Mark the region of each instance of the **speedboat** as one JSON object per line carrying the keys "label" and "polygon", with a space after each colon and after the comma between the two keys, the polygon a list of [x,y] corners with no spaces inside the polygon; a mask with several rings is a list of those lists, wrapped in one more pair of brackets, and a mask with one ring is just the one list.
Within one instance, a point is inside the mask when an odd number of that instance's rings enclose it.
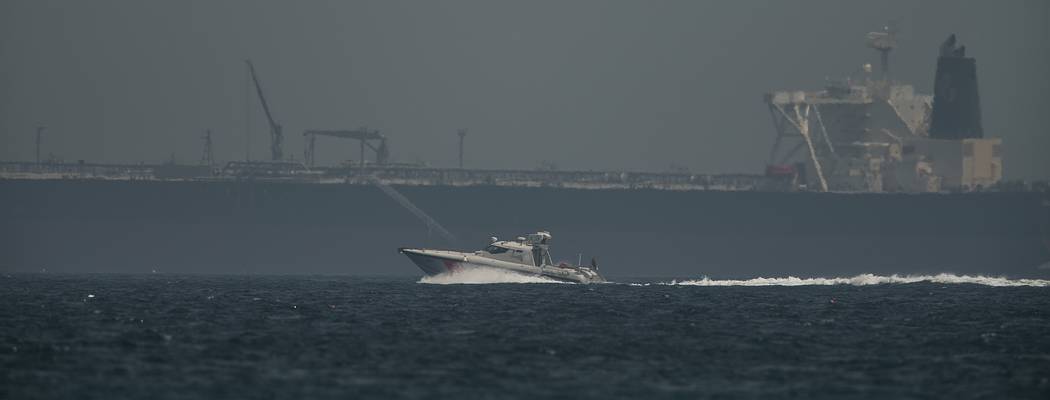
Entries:
{"label": "speedboat", "polygon": [[604,278],[599,275],[596,261],[592,259],[590,266],[575,265],[563,262],[558,264],[552,263],[549,251],[549,244],[552,237],[549,232],[542,231],[509,241],[501,241],[494,237],[490,239],[490,244],[481,250],[472,252],[416,248],[400,248],[399,252],[405,255],[428,275],[450,273],[454,274],[468,269],[485,268],[509,271],[522,274],[544,277],[560,281],[580,283],[596,283],[605,282]]}

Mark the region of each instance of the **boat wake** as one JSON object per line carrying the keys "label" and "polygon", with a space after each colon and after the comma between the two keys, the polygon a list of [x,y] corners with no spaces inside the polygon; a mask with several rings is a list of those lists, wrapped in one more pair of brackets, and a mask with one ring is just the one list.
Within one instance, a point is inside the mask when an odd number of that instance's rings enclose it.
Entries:
{"label": "boat wake", "polygon": [[443,285],[454,284],[488,284],[511,283],[567,283],[543,277],[521,274],[510,271],[487,268],[473,268],[455,272],[448,272],[431,276],[425,276],[419,280],[419,283],[428,284],[439,284]]}
{"label": "boat wake", "polygon": [[1002,277],[996,277],[961,275],[943,273],[935,275],[908,275],[904,276],[896,275],[885,276],[870,274],[863,274],[852,277],[828,278],[800,278],[796,277],[768,278],[756,278],[744,280],[719,280],[706,278],[694,280],[674,281],[660,284],[667,285],[696,286],[807,286],[830,285],[850,285],[859,286],[889,284],[903,284],[923,282],[945,284],[972,284],[1001,287],[1017,287],[1021,286],[1040,287],[1050,287],[1050,280],[1036,279],[1010,279]]}

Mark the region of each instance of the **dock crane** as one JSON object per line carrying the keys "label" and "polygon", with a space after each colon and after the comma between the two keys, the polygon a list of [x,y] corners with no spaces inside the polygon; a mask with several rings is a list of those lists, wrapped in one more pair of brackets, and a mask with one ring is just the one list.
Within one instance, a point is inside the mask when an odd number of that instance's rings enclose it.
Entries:
{"label": "dock crane", "polygon": [[[376,164],[381,165],[386,164],[389,159],[390,154],[386,136],[381,133],[377,130],[371,130],[364,127],[355,130],[307,130],[303,132],[303,136],[307,139],[307,143],[305,151],[305,157],[307,165],[313,165],[315,161],[315,144],[317,136],[325,136],[346,139],[358,140],[360,143],[360,165],[365,167],[365,150],[366,146],[372,150],[375,154]],[[372,141],[379,142],[375,146]]]}
{"label": "dock crane", "polygon": [[270,127],[271,135],[271,157],[272,161],[279,161],[283,158],[282,145],[283,139],[282,126],[276,122],[269,107],[256,72],[251,60],[245,60],[248,67],[261,104],[267,118]]}

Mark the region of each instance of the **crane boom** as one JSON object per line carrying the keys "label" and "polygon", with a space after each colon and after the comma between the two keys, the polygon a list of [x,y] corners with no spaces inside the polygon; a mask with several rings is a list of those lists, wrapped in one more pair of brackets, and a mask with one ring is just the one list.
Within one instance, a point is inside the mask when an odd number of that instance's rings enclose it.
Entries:
{"label": "crane boom", "polygon": [[[360,162],[363,167],[365,164],[365,148],[366,146],[376,153],[376,164],[382,165],[387,163],[390,155],[386,137],[377,130],[370,131],[363,127],[356,130],[307,130],[303,132],[303,136],[308,138],[307,147],[305,153],[308,163],[314,162],[314,147],[316,136],[325,136],[346,139],[360,140],[361,156]],[[369,141],[379,141],[378,147]]]}
{"label": "crane boom", "polygon": [[253,64],[250,60],[245,60],[246,64],[248,65],[252,80],[254,84],[261,104],[270,126],[271,134],[271,155],[273,161],[278,161],[282,159],[283,154],[282,149],[283,135],[281,125],[274,119],[265,96]]}

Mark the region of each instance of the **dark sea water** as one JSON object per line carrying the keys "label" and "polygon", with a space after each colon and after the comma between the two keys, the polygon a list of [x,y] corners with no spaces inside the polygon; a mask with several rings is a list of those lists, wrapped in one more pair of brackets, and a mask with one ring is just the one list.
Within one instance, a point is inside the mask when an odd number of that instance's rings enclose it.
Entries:
{"label": "dark sea water", "polygon": [[808,398],[1050,398],[1050,289],[1045,281],[1013,281],[946,277],[910,280],[868,276],[836,281],[804,280],[701,281],[621,280],[635,284],[574,285],[480,278],[463,280],[507,283],[445,285],[456,279],[382,278],[307,276],[105,275],[12,274],[0,277],[0,399],[117,399],[340,398],[697,398],[785,397]]}

